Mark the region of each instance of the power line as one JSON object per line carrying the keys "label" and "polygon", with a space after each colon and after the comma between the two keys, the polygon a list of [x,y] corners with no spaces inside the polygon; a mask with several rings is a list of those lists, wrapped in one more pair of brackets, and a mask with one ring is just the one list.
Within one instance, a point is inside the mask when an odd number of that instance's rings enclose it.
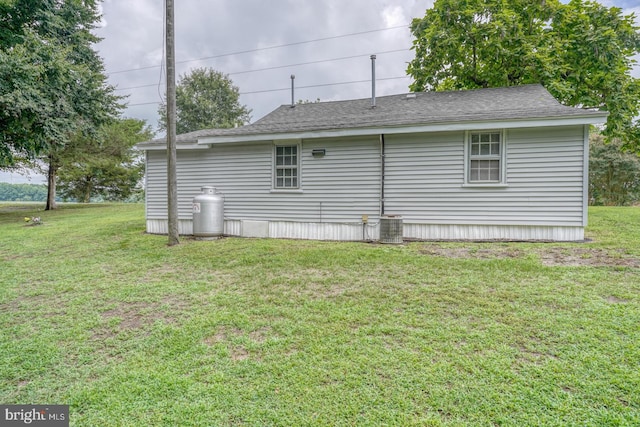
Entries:
{"label": "power line", "polygon": [[[296,89],[314,88],[321,87],[344,85],[350,84],[365,83],[370,83],[371,81],[369,78],[364,80],[359,80],[343,82],[330,83],[320,84],[301,86],[296,87]],[[283,91],[287,91],[291,90],[289,86],[285,88],[271,89],[260,90],[256,91],[242,92],[238,93],[241,95],[256,94]],[[406,76],[388,77],[375,79],[378,81],[405,79],[410,77],[405,75]],[[148,105],[156,105],[160,102],[146,102],[144,103],[128,104],[127,107],[141,106]]]}
{"label": "power line", "polygon": [[[229,56],[251,53],[262,51],[311,43],[335,39],[384,31],[402,28],[409,28],[409,23],[404,25],[396,26],[373,30],[352,33],[334,36],[320,38],[304,41],[288,43],[284,44],[246,50],[226,53],[212,56],[186,60],[176,62],[176,64],[181,64],[191,62],[213,59]],[[109,75],[148,69],[159,68],[161,65],[155,65],[149,66],[115,71],[107,73],[105,74]]]}
{"label": "power line", "polygon": [[[247,73],[265,71],[277,69],[315,64],[326,62],[345,60],[363,57],[368,57],[372,54],[369,53],[365,54],[355,55],[322,60],[311,61],[302,63],[268,67],[260,69],[232,72],[227,74],[232,75],[243,74]],[[397,49],[395,50],[384,51],[378,53],[379,55],[393,53],[408,51],[411,49]]]}
{"label": "power line", "polygon": [[[296,87],[296,89],[314,88],[321,87],[343,85],[361,83],[370,83],[372,79],[366,79],[364,80],[358,80],[352,81],[331,83],[325,84],[320,84],[301,86]],[[273,89],[245,92],[241,92],[240,95],[254,94],[271,92],[284,91],[288,91],[292,89],[288,86],[287,88]],[[399,76],[397,77],[377,78],[376,81],[394,80],[406,78],[409,78],[409,76]]]}
{"label": "power line", "polygon": [[[292,67],[316,64],[326,62],[338,61],[370,56],[370,53],[364,54],[356,55],[320,60],[291,64],[268,67],[257,69],[238,71],[227,73],[229,75],[245,74],[247,73],[267,71],[272,70]],[[118,88],[115,90],[129,90],[156,86],[156,84],[147,84],[138,86],[123,88]],[[377,55],[409,51],[411,49],[397,49],[377,53]]]}

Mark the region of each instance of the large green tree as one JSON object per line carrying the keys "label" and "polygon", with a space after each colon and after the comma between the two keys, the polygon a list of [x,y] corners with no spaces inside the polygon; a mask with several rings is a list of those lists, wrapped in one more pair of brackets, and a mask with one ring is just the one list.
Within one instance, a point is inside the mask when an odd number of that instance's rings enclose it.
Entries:
{"label": "large green tree", "polygon": [[608,139],[621,138],[627,147],[640,151],[640,130],[636,121],[640,108],[640,81],[631,75],[634,55],[640,52],[640,34],[633,15],[624,16],[618,7],[608,8],[594,1],[572,0],[565,5],[556,0],[436,0],[433,7],[427,10],[423,18],[413,20],[411,27],[414,37],[415,58],[410,63],[406,72],[415,79],[410,88],[415,91],[482,88],[541,83],[560,101],[566,105],[607,110],[610,114],[604,134]]}
{"label": "large green tree", "polygon": [[107,84],[102,61],[92,46],[99,40],[91,31],[99,20],[97,0],[15,0],[0,2],[0,105],[0,167],[44,157],[48,165],[49,193],[47,209],[55,208],[55,194],[56,174],[60,161],[59,156],[73,134],[90,134],[117,115],[121,108],[119,104],[120,98],[114,95],[114,88]]}
{"label": "large green tree", "polygon": [[[210,128],[230,128],[248,123],[250,119],[250,110],[239,103],[239,90],[228,76],[218,71],[208,68],[195,68],[189,74],[180,75],[176,89],[176,132],[180,134]],[[160,117],[159,124],[160,130],[166,130],[166,104],[162,103],[158,112]]]}
{"label": "large green tree", "polygon": [[60,154],[60,164],[58,176],[60,192],[63,198],[75,200],[86,203],[90,202],[93,197],[111,201],[125,201],[141,191],[139,186],[144,172],[144,163],[139,152],[134,149],[135,144],[153,138],[153,133],[143,120],[135,119],[118,119],[102,126],[97,134],[90,136],[79,134],[73,137]]}

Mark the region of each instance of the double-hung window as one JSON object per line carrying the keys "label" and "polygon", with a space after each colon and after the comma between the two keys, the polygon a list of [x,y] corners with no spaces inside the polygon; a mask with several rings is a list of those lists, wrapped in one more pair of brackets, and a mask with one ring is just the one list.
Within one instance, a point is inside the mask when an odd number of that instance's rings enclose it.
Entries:
{"label": "double-hung window", "polygon": [[481,132],[469,132],[468,137],[468,148],[467,179],[470,184],[498,183],[504,183],[504,144],[502,131],[483,131]]}
{"label": "double-hung window", "polygon": [[274,189],[295,189],[299,188],[299,149],[298,145],[276,145],[274,153],[275,157],[274,166]]}

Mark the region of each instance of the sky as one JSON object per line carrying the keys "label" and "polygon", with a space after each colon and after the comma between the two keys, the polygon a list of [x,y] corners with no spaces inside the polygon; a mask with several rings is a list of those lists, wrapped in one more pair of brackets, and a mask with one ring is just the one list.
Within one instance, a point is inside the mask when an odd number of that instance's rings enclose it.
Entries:
{"label": "sky", "polygon": [[[432,2],[423,0],[233,0],[175,0],[176,73],[181,76],[196,67],[210,67],[229,75],[241,93],[240,102],[252,110],[252,121],[259,119],[280,105],[291,102],[291,75],[295,74],[295,99],[324,101],[367,97],[370,93],[371,55],[376,54],[377,93],[381,95],[406,92],[410,81],[406,74],[406,63],[411,60],[411,39],[408,26],[413,17],[421,17]],[[103,4],[103,27],[95,33],[105,39],[97,46],[104,59],[110,82],[118,88],[117,94],[129,94],[129,106],[125,114],[147,120],[149,124],[157,125],[157,105],[166,85],[160,65],[163,57],[163,2],[156,0],[106,0]]]}
{"label": "sky", "polygon": [[[376,54],[376,96],[406,93],[411,80],[406,75],[407,63],[413,59],[412,38],[408,26],[413,18],[420,18],[433,4],[432,0],[175,0],[176,73],[178,77],[197,67],[210,67],[229,75],[240,92],[240,103],[251,109],[252,123],[279,106],[291,102],[291,75],[295,75],[295,100],[326,101],[371,97],[371,55]],[[164,61],[164,3],[158,0],[104,0],[101,5],[102,21],[94,33],[103,39],[96,47],[104,63],[109,82],[119,95],[127,96],[124,116],[144,120],[155,129],[158,122],[157,110],[166,88]],[[625,14],[633,12],[640,18],[640,0],[602,0],[601,4],[623,8]],[[0,181],[41,183],[44,177],[32,174],[28,177],[0,172]],[[636,67],[633,74],[640,77],[640,68]]]}

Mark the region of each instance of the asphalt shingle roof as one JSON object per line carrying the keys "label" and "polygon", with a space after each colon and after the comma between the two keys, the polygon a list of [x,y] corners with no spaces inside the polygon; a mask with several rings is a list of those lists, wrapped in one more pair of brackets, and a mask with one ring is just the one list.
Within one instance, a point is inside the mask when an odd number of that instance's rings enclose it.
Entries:
{"label": "asphalt shingle roof", "polygon": [[[281,106],[253,124],[231,129],[205,129],[177,136],[177,143],[193,143],[204,137],[248,136],[319,131],[370,128],[414,126],[444,123],[457,123],[486,121],[551,118],[585,116],[603,117],[603,112],[563,106],[541,84],[459,91],[431,92],[422,92],[376,97],[376,107],[372,108],[370,98],[352,100],[323,102]],[[152,141],[156,143],[164,139]]]}

